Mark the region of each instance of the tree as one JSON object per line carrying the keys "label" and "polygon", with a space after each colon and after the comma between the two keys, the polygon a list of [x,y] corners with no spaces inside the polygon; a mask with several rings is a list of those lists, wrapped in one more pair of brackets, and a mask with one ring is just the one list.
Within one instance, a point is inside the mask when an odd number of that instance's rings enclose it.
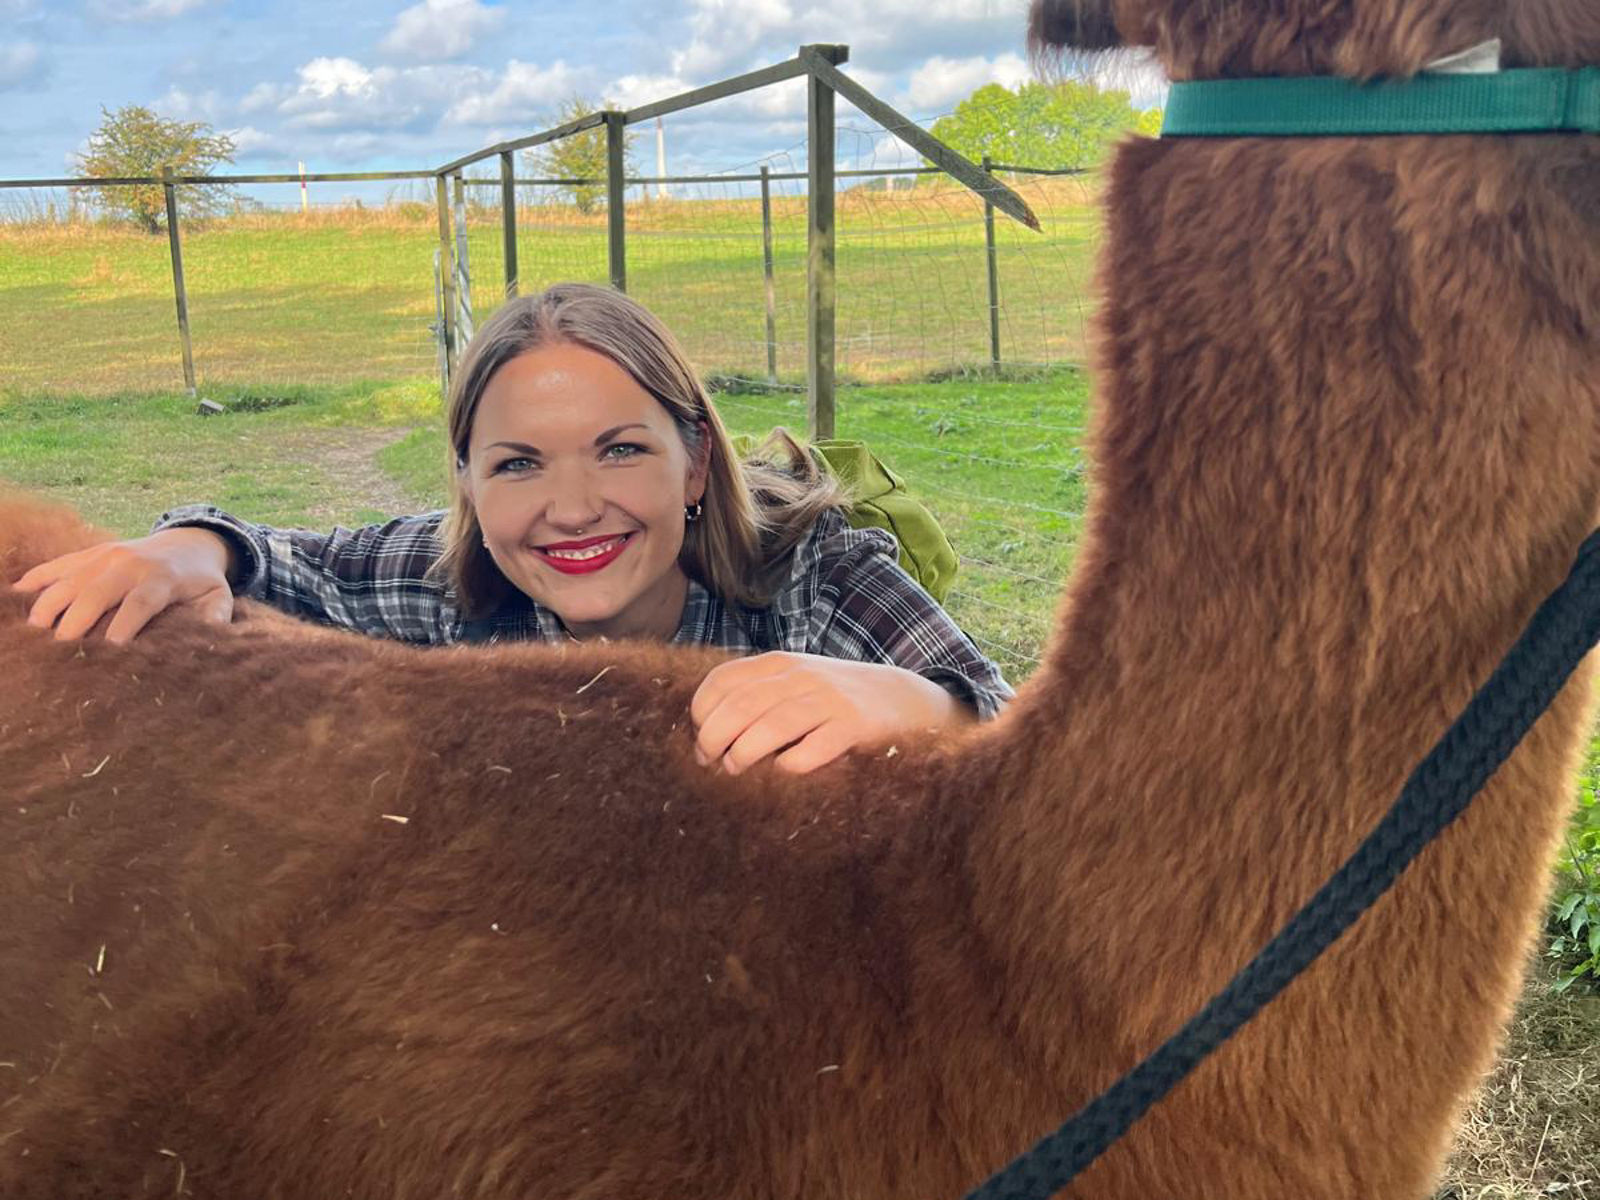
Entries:
{"label": "tree", "polygon": [[[608,137],[605,125],[598,125],[578,133],[535,148],[530,154],[533,170],[550,177],[596,181],[562,186],[557,190],[572,201],[580,213],[590,214],[603,207],[607,191],[605,182],[608,172]],[[562,104],[555,125],[565,124],[601,111],[599,107],[576,97]],[[636,174],[636,165],[630,151],[636,135],[624,132],[624,174]]]}
{"label": "tree", "polygon": [[[209,175],[217,164],[231,161],[236,146],[225,134],[216,134],[207,123],[165,120],[144,106],[128,105],[112,113],[101,107],[103,121],[89,140],[87,152],[78,156],[77,171],[80,178],[103,178],[159,176],[165,167],[181,175]],[[92,205],[127,216],[149,233],[158,233],[165,227],[165,202],[163,186],[159,183],[78,189]],[[223,210],[232,199],[231,190],[218,185],[193,185],[180,188],[186,212],[203,216]]]}
{"label": "tree", "polygon": [[[994,162],[1024,166],[1085,169],[1098,165],[1112,140],[1127,130],[1144,131],[1152,118],[1134,109],[1126,92],[1101,89],[1090,83],[1065,81],[1053,84],[1030,82],[1013,91],[997,83],[982,86],[957,105],[955,112],[934,122],[931,133],[976,162],[987,154]],[[1159,128],[1159,112],[1153,118]]]}

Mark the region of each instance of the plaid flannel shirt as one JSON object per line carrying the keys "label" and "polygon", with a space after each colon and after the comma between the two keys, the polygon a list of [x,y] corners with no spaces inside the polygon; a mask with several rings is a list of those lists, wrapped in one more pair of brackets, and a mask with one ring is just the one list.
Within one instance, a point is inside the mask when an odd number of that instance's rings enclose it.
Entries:
{"label": "plaid flannel shirt", "polygon": [[[794,553],[788,580],[767,607],[753,608],[726,602],[692,579],[674,643],[715,646],[743,654],[779,650],[895,665],[922,675],[973,706],[982,719],[992,718],[1013,694],[997,667],[898,564],[896,543],[885,530],[849,528],[842,515],[831,511],[820,519]],[[404,642],[437,645],[464,641],[567,640],[570,636],[554,613],[519,592],[490,617],[468,620],[460,611],[452,588],[427,573],[440,554],[437,532],[445,514],[434,512],[326,534],[253,525],[211,506],[193,505],[164,513],[154,528],[184,525],[208,528],[228,538],[241,556],[235,593],[313,621]]]}

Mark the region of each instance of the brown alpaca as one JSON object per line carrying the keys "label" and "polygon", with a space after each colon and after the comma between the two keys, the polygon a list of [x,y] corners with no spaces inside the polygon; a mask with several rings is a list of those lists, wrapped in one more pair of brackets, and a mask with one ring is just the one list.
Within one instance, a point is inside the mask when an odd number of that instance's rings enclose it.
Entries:
{"label": "brown alpaca", "polygon": [[[128,648],[58,644],[21,624],[22,600],[0,598],[0,1195],[21,1200],[187,1194],[200,1200],[957,1197],[1069,1115],[1197,1011],[1347,856],[1568,566],[1600,503],[1600,144],[1585,136],[1132,142],[1121,148],[1109,187],[1095,511],[1045,668],[997,726],[937,749],[907,744],[806,777],[713,778],[693,763],[686,701],[712,658],[645,646],[418,651],[305,629],[254,610],[228,631],[169,618]],[[1461,1099],[1490,1059],[1516,990],[1585,722],[1585,682],[1570,686],[1467,813],[1337,945],[1082,1177],[1069,1194],[1097,1200],[1417,1200],[1437,1171]],[[1586,0],[1118,1],[1114,12],[1040,13],[1037,27],[1156,42],[1175,74],[1409,68],[1499,33],[1519,63],[1600,62],[1600,11]],[[0,569],[8,576],[87,537],[19,503],[0,512]]]}

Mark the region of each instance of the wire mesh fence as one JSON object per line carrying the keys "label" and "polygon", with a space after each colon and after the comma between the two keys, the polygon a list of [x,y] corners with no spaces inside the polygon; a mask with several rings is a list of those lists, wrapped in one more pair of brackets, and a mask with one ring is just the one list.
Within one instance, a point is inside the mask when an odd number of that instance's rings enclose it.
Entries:
{"label": "wire mesh fence", "polygon": [[[1081,178],[1011,174],[1008,180],[1041,214],[1042,234],[996,221],[998,354],[991,344],[983,202],[965,189],[890,163],[848,172],[838,197],[837,368],[844,382],[902,379],[994,367],[1031,368],[1081,362],[1094,229],[1093,184]],[[196,371],[201,383],[327,382],[429,373],[434,364],[436,213],[423,202],[302,207],[287,184],[283,194],[226,216],[188,220],[179,201],[183,264]],[[627,290],[661,315],[708,374],[767,382],[804,380],[807,243],[805,180],[788,153],[763,162],[772,177],[765,206],[758,187],[712,175],[676,184],[666,197],[646,182],[627,188]],[[166,238],[90,216],[53,189],[0,191],[0,294],[19,320],[3,332],[7,385],[21,390],[152,390],[180,382],[173,275]],[[546,183],[520,185],[517,218],[521,291],[562,280],[604,282],[608,277],[606,213],[580,211]],[[466,185],[460,245],[469,270],[471,309],[480,322],[505,299],[505,277],[498,179]]]}

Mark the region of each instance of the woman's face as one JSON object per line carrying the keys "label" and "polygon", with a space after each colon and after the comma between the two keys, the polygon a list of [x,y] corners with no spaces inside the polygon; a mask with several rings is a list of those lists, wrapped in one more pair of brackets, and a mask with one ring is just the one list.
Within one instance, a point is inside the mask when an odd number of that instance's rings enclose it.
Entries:
{"label": "woman's face", "polygon": [[560,342],[518,355],[493,374],[481,397],[471,432],[464,482],[495,564],[518,589],[556,613],[574,637],[670,637],[678,628],[688,582],[677,562],[685,532],[685,506],[701,500],[706,467],[692,461],[668,411],[623,369],[603,355],[582,346]]}

